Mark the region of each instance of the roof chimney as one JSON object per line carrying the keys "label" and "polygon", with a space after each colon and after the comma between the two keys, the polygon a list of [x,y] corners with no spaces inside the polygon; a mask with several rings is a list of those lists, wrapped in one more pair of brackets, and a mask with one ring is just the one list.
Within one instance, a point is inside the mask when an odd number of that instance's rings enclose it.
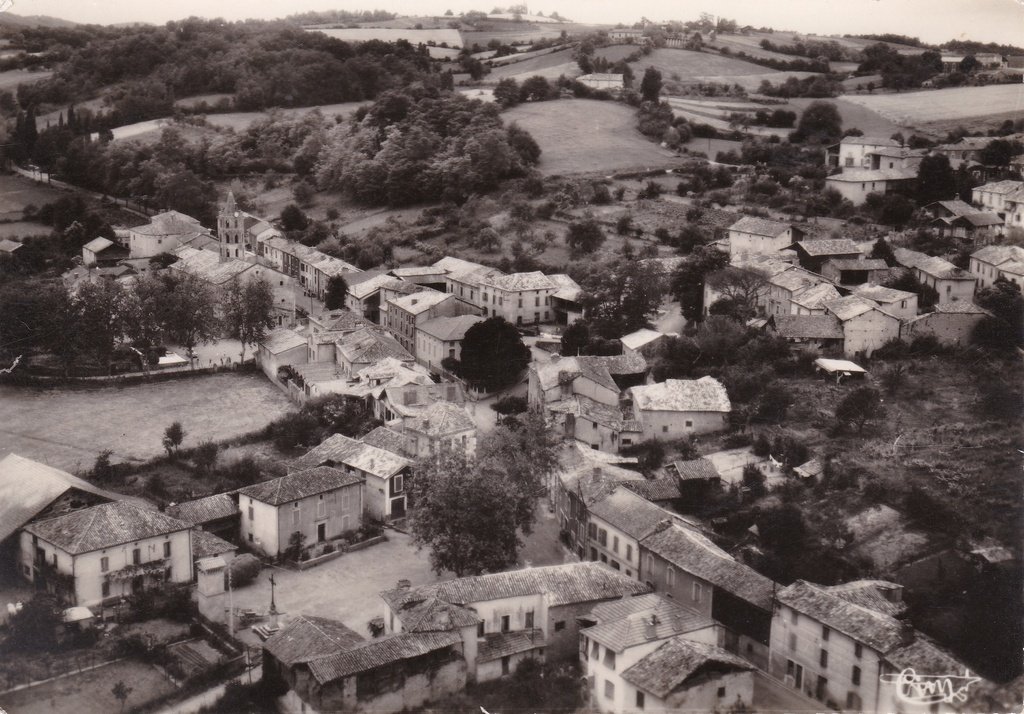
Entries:
{"label": "roof chimney", "polygon": [[603,477],[603,469],[599,466],[593,466],[593,480],[598,482],[602,481]]}
{"label": "roof chimney", "polygon": [[558,353],[553,353],[550,358],[551,363],[552,362],[557,362],[560,358],[561,355],[557,354]]}
{"label": "roof chimney", "polygon": [[916,631],[913,625],[908,622],[902,622],[900,636],[902,645],[907,646],[913,643],[916,637]]}
{"label": "roof chimney", "polygon": [[397,589],[409,589],[411,586],[411,581],[408,579],[400,579],[397,583]]}

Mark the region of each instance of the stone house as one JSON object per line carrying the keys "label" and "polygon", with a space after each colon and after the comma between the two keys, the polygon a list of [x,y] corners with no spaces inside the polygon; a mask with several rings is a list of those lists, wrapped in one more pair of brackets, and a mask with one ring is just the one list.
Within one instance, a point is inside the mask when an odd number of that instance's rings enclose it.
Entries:
{"label": "stone house", "polygon": [[[810,296],[809,290],[823,284],[829,284],[827,280],[819,274],[794,266],[770,277],[767,291],[766,314],[771,315],[781,315],[796,314],[798,309],[793,304],[794,299],[801,295]],[[815,301],[803,301],[814,303],[814,307],[806,307],[807,310],[820,310],[820,297]],[[823,288],[826,296],[832,293],[827,288]],[[836,297],[840,295],[833,287]]]}
{"label": "stone house", "polygon": [[824,351],[842,351],[844,336],[842,324],[833,314],[816,314],[814,315],[774,315],[769,317],[764,329],[784,338],[790,343],[812,347]]}
{"label": "stone house", "polygon": [[672,514],[621,485],[589,503],[588,546],[588,559],[606,563],[614,570],[623,572],[629,577],[640,579],[640,542],[649,535],[672,523]]}
{"label": "stone house", "polygon": [[910,270],[918,281],[935,289],[939,296],[939,302],[954,302],[960,300],[972,300],[976,288],[977,278],[969,272],[965,271],[942,258],[903,248],[897,248],[893,250],[897,263]]}
{"label": "stone house", "polygon": [[598,501],[620,484],[645,482],[644,477],[640,473],[617,465],[594,459],[591,454],[584,454],[584,458],[563,466],[558,472],[551,486],[551,499],[560,525],[561,537],[566,546],[582,560],[588,557],[590,506]]}
{"label": "stone house", "polygon": [[535,360],[529,365],[528,390],[528,400],[531,406],[542,407],[576,395],[582,395],[596,402],[611,406],[617,406],[620,390],[610,372],[605,358],[595,357],[562,357],[556,354],[551,356],[547,363]]}
{"label": "stone house", "polygon": [[1024,187],[1024,182],[1012,180],[1002,180],[987,183],[972,189],[971,199],[972,203],[986,211],[993,212],[1005,219],[1009,207],[1006,201],[1007,197]]}
{"label": "stone house", "polygon": [[278,372],[282,367],[307,364],[309,353],[306,337],[287,327],[279,327],[269,332],[263,340],[257,345],[257,360],[266,376],[275,383],[280,384]]}
{"label": "stone house", "polygon": [[979,287],[983,288],[990,287],[1000,276],[1011,280],[1024,264],[1024,247],[1013,245],[992,245],[980,249],[971,255],[969,266],[970,272],[977,280]]}
{"label": "stone house", "polygon": [[731,256],[750,254],[775,253],[802,239],[803,232],[792,225],[758,217],[746,216],[728,227],[729,252]]}
{"label": "stone house", "polygon": [[908,320],[916,316],[918,312],[918,294],[911,292],[890,288],[875,284],[870,283],[854,287],[853,294],[877,303],[883,310],[903,320]]}
{"label": "stone house", "polygon": [[646,358],[652,358],[656,356],[659,349],[667,335],[664,333],[645,328],[642,328],[620,338],[623,348],[624,353],[628,352],[639,354]]}
{"label": "stone house", "polygon": [[727,428],[732,407],[724,385],[712,377],[706,376],[696,380],[680,380],[670,379],[660,383],[631,387],[628,391],[627,404],[631,407],[633,418],[643,427],[641,440],[652,439],[670,440],[697,434],[713,433]]}
{"label": "stone house", "polygon": [[828,167],[845,169],[850,168],[857,168],[868,169],[872,168],[872,156],[881,150],[902,148],[901,144],[895,140],[881,137],[851,136],[842,139],[839,143],[826,148],[826,163]]}
{"label": "stone house", "polygon": [[917,168],[897,168],[893,169],[845,169],[840,173],[826,177],[826,187],[835,190],[844,198],[850,201],[856,206],[864,204],[869,194],[876,193],[881,194],[904,191],[911,187],[917,178]]}
{"label": "stone house", "polygon": [[367,327],[344,334],[335,341],[335,359],[343,374],[347,377],[351,378],[366,369],[378,364],[384,360],[393,359],[403,363],[413,363],[416,358],[393,337],[377,328]]}
{"label": "stone house", "polygon": [[494,276],[481,280],[480,284],[481,306],[485,315],[503,317],[506,321],[516,325],[548,323],[553,320],[551,297],[562,287],[540,271]]}
{"label": "stone house", "polygon": [[233,492],[225,492],[201,498],[170,505],[164,510],[167,515],[184,522],[196,529],[200,529],[225,539],[235,541],[239,535],[240,514],[238,506],[238,495]]}
{"label": "stone house", "polygon": [[461,301],[451,294],[430,290],[415,293],[392,299],[387,301],[386,323],[387,328],[403,348],[415,356],[417,345],[417,333],[420,325],[435,318],[478,314],[478,310],[468,303]]}
{"label": "stone house", "polygon": [[316,466],[239,489],[238,494],[241,517],[240,531],[244,543],[268,556],[277,556],[288,550],[293,533],[302,533],[306,545],[332,540],[362,525],[364,478],[353,473],[326,466]]}
{"label": "stone house", "polygon": [[843,336],[843,354],[849,357],[869,356],[877,349],[887,343],[900,337],[901,325],[900,318],[881,309],[876,302],[854,295],[826,303],[826,312],[838,319],[842,326]]}
{"label": "stone house", "polygon": [[885,279],[889,274],[889,268],[883,259],[869,259],[859,256],[855,258],[831,258],[824,263],[821,270],[822,275],[836,285],[847,287],[858,286],[867,283],[877,283]]}
{"label": "stone house", "polygon": [[819,275],[823,275],[823,270],[826,263],[833,260],[856,260],[863,256],[860,249],[853,241],[846,239],[814,239],[794,243],[792,247],[796,253],[800,266],[806,270]]}
{"label": "stone house", "polygon": [[413,458],[424,458],[445,448],[460,448],[471,454],[475,453],[477,428],[474,419],[463,405],[447,401],[437,401],[402,419],[401,432],[405,437],[406,445],[404,453]]}
{"label": "stone house", "polygon": [[473,325],[484,320],[481,316],[470,314],[451,317],[439,317],[425,321],[417,326],[415,355],[418,361],[432,371],[440,372],[442,368],[441,363],[446,358],[457,360],[461,358],[461,345],[466,333]]}
{"label": "stone house", "polygon": [[904,324],[903,339],[910,341],[916,338],[931,335],[944,345],[964,346],[970,343],[974,329],[983,318],[991,313],[973,303],[965,301],[937,304],[932,312],[917,316]]}

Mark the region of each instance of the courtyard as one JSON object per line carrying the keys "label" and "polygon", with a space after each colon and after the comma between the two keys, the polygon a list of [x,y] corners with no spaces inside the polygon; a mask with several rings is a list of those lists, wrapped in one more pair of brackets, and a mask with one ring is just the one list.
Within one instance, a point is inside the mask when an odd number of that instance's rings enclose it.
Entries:
{"label": "courtyard", "polygon": [[260,429],[290,410],[290,404],[285,396],[260,374],[222,373],[123,386],[41,388],[0,386],[0,402],[5,416],[0,426],[0,456],[13,452],[69,471],[79,471],[91,468],[98,454],[109,448],[115,461],[142,461],[158,455],[163,451],[161,441],[164,431],[172,422],[181,421],[186,434],[183,446],[189,448],[207,440],[218,441]]}

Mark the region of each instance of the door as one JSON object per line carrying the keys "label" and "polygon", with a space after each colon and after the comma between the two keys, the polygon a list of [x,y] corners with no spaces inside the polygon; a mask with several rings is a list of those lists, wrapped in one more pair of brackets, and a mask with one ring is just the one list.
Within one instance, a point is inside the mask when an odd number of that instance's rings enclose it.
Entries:
{"label": "door", "polygon": [[803,669],[802,665],[797,664],[795,668],[795,676],[794,683],[796,689],[801,690],[803,682]]}
{"label": "door", "polygon": [[406,503],[405,498],[403,495],[402,497],[396,498],[391,501],[391,517],[396,519],[404,517],[406,514]]}
{"label": "door", "polygon": [[317,542],[324,542],[326,539],[326,523],[321,523],[317,525]]}
{"label": "door", "polygon": [[815,696],[819,701],[824,701],[826,697],[827,684],[827,680],[824,676],[819,675],[817,679],[817,683],[816,687]]}

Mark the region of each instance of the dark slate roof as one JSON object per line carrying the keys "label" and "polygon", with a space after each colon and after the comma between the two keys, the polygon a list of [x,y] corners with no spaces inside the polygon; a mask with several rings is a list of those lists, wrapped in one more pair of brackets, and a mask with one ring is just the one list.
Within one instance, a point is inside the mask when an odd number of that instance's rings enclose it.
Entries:
{"label": "dark slate roof", "polygon": [[192,554],[193,560],[198,560],[237,550],[237,546],[211,533],[198,529],[193,529],[192,534]]}
{"label": "dark slate roof", "polygon": [[642,547],[660,556],[681,570],[685,571],[765,610],[771,610],[773,582],[747,566],[737,561],[707,538],[689,528],[677,524],[651,534],[641,542]]}
{"label": "dark slate roof", "polygon": [[295,664],[338,653],[364,641],[362,637],[339,621],[325,618],[299,615],[264,643],[263,648],[282,664],[289,667]]}
{"label": "dark slate roof", "polygon": [[335,468],[324,466],[318,466],[239,489],[239,493],[267,504],[275,506],[360,483],[363,479]]}
{"label": "dark slate roof", "polygon": [[463,607],[445,602],[435,597],[430,597],[421,602],[412,602],[406,603],[403,609],[395,613],[400,619],[402,623],[402,630],[408,632],[424,632],[456,630],[463,627],[476,626],[480,617],[473,611]]}
{"label": "dark slate roof", "polygon": [[359,673],[390,665],[402,660],[420,656],[461,643],[461,635],[456,632],[428,632],[426,633],[401,633],[360,643],[344,651],[311,660],[307,663],[311,673],[320,685]]}
{"label": "dark slate roof", "polygon": [[844,335],[841,322],[835,315],[829,314],[825,315],[775,315],[770,318],[776,332],[782,337],[794,339],[842,339]]}
{"label": "dark slate roof", "polygon": [[714,645],[692,642],[680,636],[672,638],[622,673],[622,678],[637,688],[650,693],[660,699],[664,699],[672,692],[685,684],[687,680],[706,665],[712,665],[717,670],[726,669],[730,671],[747,671],[755,669],[752,664]]}
{"label": "dark slate roof", "polygon": [[477,662],[483,662],[493,661],[507,656],[524,652],[545,646],[545,639],[543,631],[537,627],[532,629],[515,631],[503,633],[487,633],[478,647]]}
{"label": "dark slate roof", "polygon": [[901,644],[903,624],[891,616],[851,602],[822,587],[799,579],[791,585],[778,591],[777,596],[780,602],[882,653],[887,652]]}
{"label": "dark slate roof", "polygon": [[659,478],[655,479],[624,482],[622,485],[646,499],[653,502],[673,500],[681,497],[678,479],[672,478]]}
{"label": "dark slate roof", "polygon": [[640,540],[671,522],[672,514],[631,491],[620,487],[607,494],[606,496],[589,507],[590,514],[601,519],[631,537]]}
{"label": "dark slate roof", "polygon": [[[632,611],[620,616],[609,616],[609,611],[597,612],[597,608],[590,614],[599,623],[580,632],[618,653],[622,653],[626,649],[652,641],[668,639],[674,636],[716,626],[713,619],[664,597],[651,595],[634,597],[606,604],[616,606],[621,602],[629,606]],[[619,606],[619,611],[628,609]]]}
{"label": "dark slate roof", "polygon": [[176,518],[194,526],[232,516],[239,513],[237,503],[230,493],[221,493],[190,501],[168,506],[166,510],[167,515]]}
{"label": "dark slate roof", "polygon": [[712,462],[705,458],[701,457],[693,460],[677,461],[670,464],[666,467],[666,471],[684,481],[691,480],[711,480],[720,479],[720,475]]}
{"label": "dark slate roof", "polygon": [[546,594],[549,607],[577,603],[583,603],[649,592],[648,586],[596,562],[580,562],[542,567],[525,568],[511,571],[459,578],[454,580],[412,588],[402,588],[381,593],[382,598],[397,612],[406,602],[434,597],[453,604],[468,605],[478,602],[536,594]]}
{"label": "dark slate roof", "polygon": [[120,501],[94,506],[49,519],[29,524],[25,530],[73,555],[99,550],[152,537],[190,529],[190,524],[155,511],[146,510],[125,501]]}

